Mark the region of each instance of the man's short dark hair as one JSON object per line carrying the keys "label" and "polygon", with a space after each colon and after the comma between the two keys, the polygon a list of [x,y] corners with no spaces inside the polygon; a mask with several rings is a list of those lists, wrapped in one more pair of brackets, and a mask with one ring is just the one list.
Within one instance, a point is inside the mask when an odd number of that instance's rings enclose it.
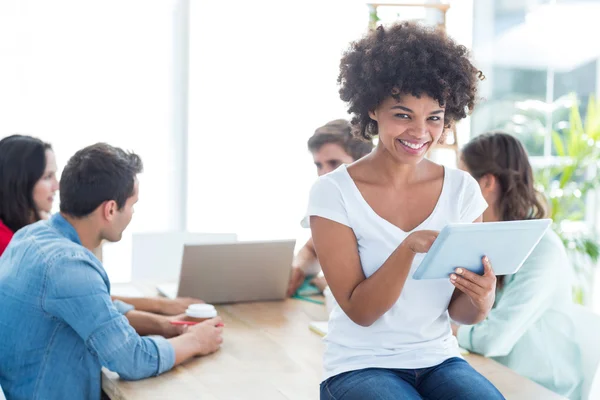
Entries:
{"label": "man's short dark hair", "polygon": [[312,137],[308,141],[308,149],[313,153],[319,151],[321,147],[327,144],[337,144],[343,148],[346,153],[352,157],[355,161],[370,153],[373,149],[373,145],[372,141],[353,135],[352,127],[349,121],[342,119],[331,121],[316,130]]}
{"label": "man's short dark hair", "polygon": [[103,202],[113,200],[117,203],[118,209],[122,209],[128,198],[134,194],[134,187],[136,175],[142,172],[143,166],[140,156],[109,145],[105,143],[97,143],[78,151],[68,162],[62,173],[60,183],[60,211],[68,215],[79,218],[87,216],[99,207]]}

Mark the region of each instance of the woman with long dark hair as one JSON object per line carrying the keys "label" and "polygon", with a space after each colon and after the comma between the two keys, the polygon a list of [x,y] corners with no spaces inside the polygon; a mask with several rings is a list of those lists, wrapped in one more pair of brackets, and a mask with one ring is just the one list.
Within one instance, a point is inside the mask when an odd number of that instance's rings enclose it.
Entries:
{"label": "woman with long dark hair", "polygon": [[[562,242],[555,232],[549,230],[516,274],[498,277],[495,304],[485,321],[473,326],[453,327],[460,345],[468,350],[493,358],[532,380],[562,395],[572,398],[579,398],[579,385],[582,376],[577,343],[573,340],[574,326],[568,311],[572,302],[569,260]],[[463,149],[459,166],[476,179],[489,206],[483,215],[484,222],[537,219],[546,218],[546,204],[542,196],[534,187],[533,173],[526,151],[517,138],[500,132],[481,135],[470,141]]]}
{"label": "woman with long dark hair", "polygon": [[12,135],[0,140],[0,254],[4,251],[15,232],[25,226],[42,219],[46,219],[51,211],[55,193],[58,189],[59,185],[56,175],[57,168],[54,154],[51,145],[31,136],[21,135]]}

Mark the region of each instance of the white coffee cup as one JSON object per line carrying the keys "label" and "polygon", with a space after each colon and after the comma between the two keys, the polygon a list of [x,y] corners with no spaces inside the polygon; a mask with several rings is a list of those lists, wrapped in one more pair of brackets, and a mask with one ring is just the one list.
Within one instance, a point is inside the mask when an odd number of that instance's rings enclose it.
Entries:
{"label": "white coffee cup", "polygon": [[218,314],[216,309],[213,305],[207,304],[193,304],[187,307],[186,314],[186,319],[192,321],[197,322],[201,322],[208,319],[215,318]]}

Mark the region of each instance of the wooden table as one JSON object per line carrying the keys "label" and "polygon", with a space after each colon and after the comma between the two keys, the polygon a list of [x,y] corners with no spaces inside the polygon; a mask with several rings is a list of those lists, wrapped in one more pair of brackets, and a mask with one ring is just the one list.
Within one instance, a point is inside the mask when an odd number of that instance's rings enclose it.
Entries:
{"label": "wooden table", "polygon": [[[220,351],[207,357],[193,359],[160,376],[135,382],[121,381],[117,374],[104,369],[102,376],[102,388],[111,399],[123,400],[146,399],[204,399],[209,400],[258,399],[262,400],[305,399],[318,399],[322,368],[322,355],[324,347],[321,337],[309,330],[308,325],[311,320],[326,320],[325,306],[304,301],[291,299],[281,302],[265,302],[218,306],[218,312],[225,322],[224,342]],[[477,370],[489,379],[508,399],[521,400],[539,399],[550,400],[563,398],[493,361],[477,355],[469,355],[465,358]]]}

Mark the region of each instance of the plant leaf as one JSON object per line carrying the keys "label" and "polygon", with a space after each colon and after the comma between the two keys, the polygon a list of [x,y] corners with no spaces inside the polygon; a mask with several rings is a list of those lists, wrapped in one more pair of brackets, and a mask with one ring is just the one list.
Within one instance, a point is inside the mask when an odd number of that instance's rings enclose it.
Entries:
{"label": "plant leaf", "polygon": [[576,165],[572,164],[571,165],[564,167],[560,181],[560,188],[564,188],[566,185],[570,180],[575,170]]}
{"label": "plant leaf", "polygon": [[561,136],[558,132],[554,131],[552,131],[552,138],[557,155],[561,157],[565,157],[565,149],[562,137]]}
{"label": "plant leaf", "polygon": [[585,121],[584,128],[587,135],[595,141],[600,140],[600,103],[596,103],[595,95],[590,95],[588,103]]}
{"label": "plant leaf", "polygon": [[570,116],[570,123],[571,129],[580,132],[584,131],[583,130],[583,126],[580,113],[579,110],[578,103],[576,100],[572,106],[571,105]]}
{"label": "plant leaf", "polygon": [[595,241],[591,239],[586,239],[583,244],[585,252],[590,258],[593,262],[595,266],[600,258],[600,245]]}

